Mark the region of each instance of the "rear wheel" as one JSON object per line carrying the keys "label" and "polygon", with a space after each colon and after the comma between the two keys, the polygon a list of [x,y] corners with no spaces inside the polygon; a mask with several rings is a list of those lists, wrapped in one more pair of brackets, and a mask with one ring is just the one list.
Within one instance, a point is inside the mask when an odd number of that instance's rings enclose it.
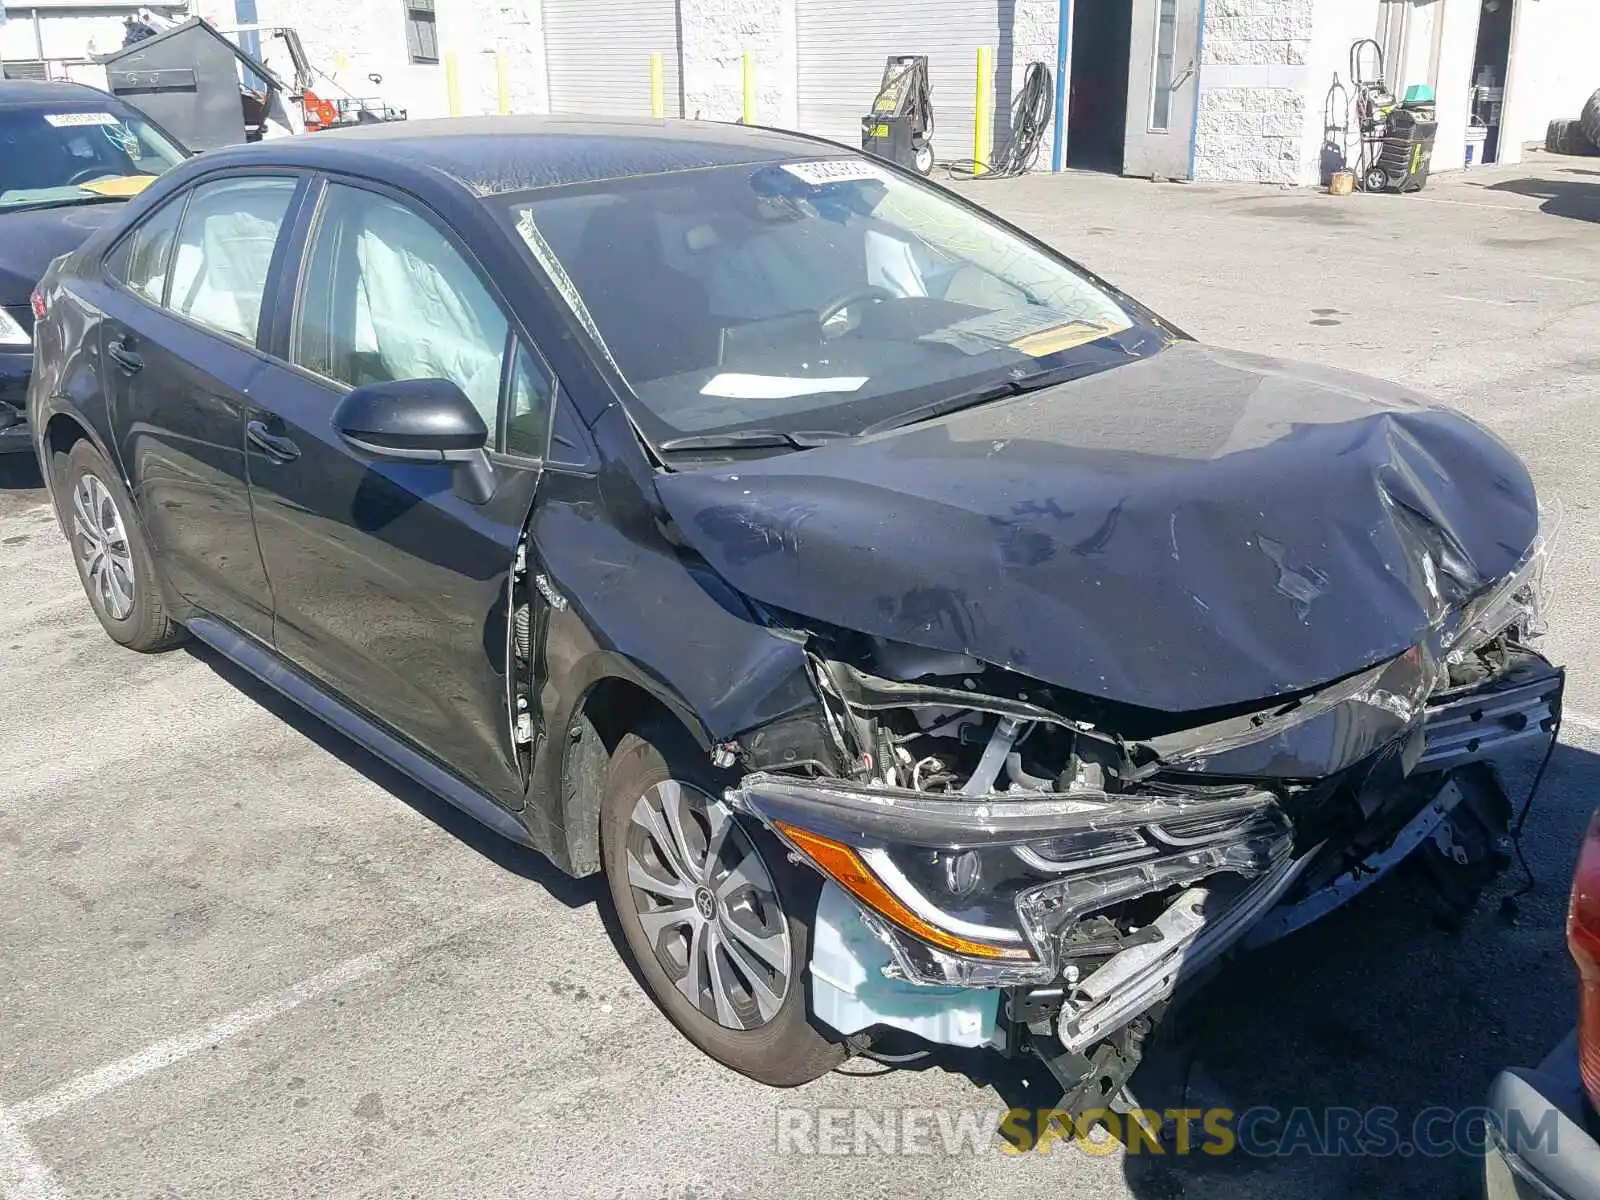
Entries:
{"label": "rear wheel", "polygon": [[842,1060],[845,1051],[809,1023],[805,981],[818,886],[814,875],[790,863],[782,848],[760,829],[748,828],[720,797],[725,784],[686,735],[664,722],[624,737],[611,761],[602,817],[602,856],[610,890],[629,951],[655,1002],[685,1036],[713,1058],[759,1081],[776,1086],[795,1086],[820,1076]]}
{"label": "rear wheel", "polygon": [[186,632],[168,616],[157,577],[154,561],[135,516],[133,504],[118,474],[90,441],[80,440],[64,455],[56,455],[56,497],[82,583],[95,614],[110,638],[131,649],[150,653],[173,648],[186,639]]}

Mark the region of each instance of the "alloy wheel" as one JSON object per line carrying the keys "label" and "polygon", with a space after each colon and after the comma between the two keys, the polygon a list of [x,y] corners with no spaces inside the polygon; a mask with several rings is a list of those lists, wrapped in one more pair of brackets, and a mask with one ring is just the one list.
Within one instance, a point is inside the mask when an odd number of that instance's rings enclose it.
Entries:
{"label": "alloy wheel", "polygon": [[674,985],[702,1015],[729,1029],[747,1030],[765,1025],[777,1015],[792,985],[789,928],[774,882],[755,844],[725,803],[691,784],[669,779],[652,787],[638,799],[630,817],[626,841],[626,869],[635,912],[655,957]]}
{"label": "alloy wheel", "polygon": [[122,518],[108,487],[92,473],[79,476],[73,492],[73,541],[89,582],[89,590],[107,615],[116,621],[126,620],[133,612],[135,600],[135,581],[133,560]]}

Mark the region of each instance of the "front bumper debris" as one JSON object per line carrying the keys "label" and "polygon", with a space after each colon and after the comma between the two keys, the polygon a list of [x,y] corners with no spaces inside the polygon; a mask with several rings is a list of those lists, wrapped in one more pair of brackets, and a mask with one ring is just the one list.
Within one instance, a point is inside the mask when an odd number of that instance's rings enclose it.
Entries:
{"label": "front bumper debris", "polygon": [[1517,743],[1546,738],[1559,722],[1565,673],[1536,654],[1526,652],[1514,659],[1504,674],[1478,686],[1460,687],[1433,695],[1427,707],[1425,725],[1425,747],[1416,771],[1445,771],[1463,765],[1496,757]]}
{"label": "front bumper debris", "polygon": [[[1485,759],[1552,737],[1559,723],[1564,674],[1532,651],[1510,644],[1476,682],[1461,682],[1411,707],[1394,704],[1395,733],[1372,757],[1388,761],[1376,801],[1365,791],[1347,804],[1358,828],[1333,836],[1295,797],[1332,795],[1313,780],[1212,783],[1188,761],[1113,791],[1080,784],[1063,790],[1016,767],[1021,718],[1000,716],[973,777],[979,783],[941,793],[871,781],[753,772],[727,793],[734,808],[766,825],[827,878],[812,965],[818,1017],[849,1036],[882,1025],[945,1044],[1032,1048],[1054,1071],[1071,1103],[1104,1103],[1131,1073],[1152,1020],[1180,987],[1235,950],[1262,944],[1310,924],[1371,885],[1430,839],[1451,848],[1450,823],[1459,813],[1510,810]],[[1372,709],[1376,674],[1352,682],[1354,701]],[[1013,777],[1009,787],[995,783],[996,745]],[[1020,862],[1034,871],[1020,881],[1006,870]],[[1425,660],[1406,663],[1407,678],[1429,667]],[[1205,746],[1211,762],[1234,747]]]}

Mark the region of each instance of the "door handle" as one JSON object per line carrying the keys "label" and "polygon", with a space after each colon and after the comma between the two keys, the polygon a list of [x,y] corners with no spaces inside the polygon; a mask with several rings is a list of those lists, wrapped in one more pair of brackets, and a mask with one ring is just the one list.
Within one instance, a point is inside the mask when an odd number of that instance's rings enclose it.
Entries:
{"label": "door handle", "polygon": [[118,340],[109,343],[107,349],[108,356],[126,373],[133,374],[141,370],[144,364],[141,356],[132,350],[126,341]]}
{"label": "door handle", "polygon": [[265,423],[258,420],[251,420],[246,423],[246,435],[249,441],[256,445],[271,461],[288,462],[298,458],[301,453],[296,444],[288,438],[271,432]]}
{"label": "door handle", "polygon": [[1169,84],[1169,91],[1175,91],[1186,83],[1195,72],[1196,64],[1192,58]]}

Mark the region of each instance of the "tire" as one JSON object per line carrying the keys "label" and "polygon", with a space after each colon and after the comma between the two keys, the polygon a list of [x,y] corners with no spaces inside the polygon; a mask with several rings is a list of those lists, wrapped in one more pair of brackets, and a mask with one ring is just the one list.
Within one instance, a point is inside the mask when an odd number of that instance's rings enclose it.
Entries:
{"label": "tire", "polygon": [[927,177],[931,175],[935,165],[935,155],[931,142],[924,142],[919,145],[914,144],[913,149],[914,168],[920,175]]}
{"label": "tire", "polygon": [[56,500],[63,528],[67,534],[82,585],[96,615],[108,635],[119,644],[139,652],[158,652],[174,648],[187,639],[187,632],[168,615],[155,564],[132,501],[117,472],[88,440],[80,440],[65,454],[55,455]]}
{"label": "tire", "polygon": [[[629,955],[657,1006],[690,1041],[715,1060],[760,1082],[777,1087],[799,1086],[828,1072],[845,1058],[845,1048],[826,1037],[808,1018],[807,976],[811,928],[821,881],[807,869],[791,864],[781,846],[762,830],[750,828],[719,799],[728,780],[711,769],[705,755],[681,729],[665,720],[623,737],[610,761],[601,815],[601,854],[609,888]],[[736,929],[756,938],[775,965],[769,965],[733,934]],[[719,848],[714,856],[705,853],[714,838]]]}
{"label": "tire", "polygon": [[1583,107],[1578,123],[1585,137],[1590,144],[1600,147],[1600,90],[1596,90],[1589,98]]}
{"label": "tire", "polygon": [[1593,156],[1600,153],[1600,149],[1586,136],[1578,121],[1571,119],[1559,119],[1550,121],[1544,146],[1547,151],[1568,155]]}

